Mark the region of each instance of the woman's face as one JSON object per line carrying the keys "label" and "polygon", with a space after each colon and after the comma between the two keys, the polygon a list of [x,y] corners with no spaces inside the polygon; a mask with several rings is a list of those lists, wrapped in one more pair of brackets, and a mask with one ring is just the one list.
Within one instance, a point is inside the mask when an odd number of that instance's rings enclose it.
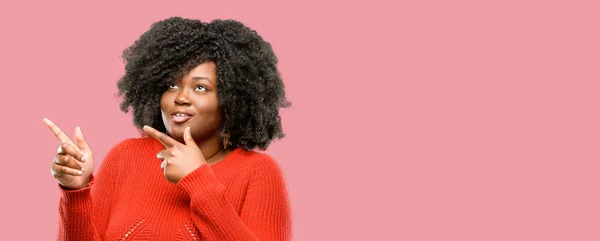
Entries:
{"label": "woman's face", "polygon": [[163,122],[167,131],[171,137],[183,143],[183,133],[186,127],[190,126],[190,130],[196,142],[201,142],[211,138],[220,138],[220,130],[222,118],[222,112],[218,104],[216,78],[216,65],[211,61],[207,61],[195,67],[186,75],[180,81],[171,83],[168,90],[163,93],[160,104]]}

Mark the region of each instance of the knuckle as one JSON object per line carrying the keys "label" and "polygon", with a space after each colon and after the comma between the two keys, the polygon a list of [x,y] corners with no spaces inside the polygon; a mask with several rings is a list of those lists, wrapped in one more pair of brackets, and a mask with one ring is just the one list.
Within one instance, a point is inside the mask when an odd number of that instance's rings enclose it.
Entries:
{"label": "knuckle", "polygon": [[78,150],[73,147],[70,143],[66,143],[65,141],[65,147],[63,147],[64,151],[64,153],[65,153],[72,156],[77,156],[78,154]]}
{"label": "knuckle", "polygon": [[69,155],[63,155],[62,159],[60,164],[61,164],[65,165],[69,163],[71,158]]}
{"label": "knuckle", "polygon": [[57,159],[56,163],[60,165],[65,165],[69,160],[69,156],[65,154],[66,155],[59,155],[57,158]]}
{"label": "knuckle", "polygon": [[60,153],[64,153],[68,154],[72,153],[72,149],[73,150],[71,146],[67,143],[65,143],[65,145],[64,143],[62,147],[63,151]]}
{"label": "knuckle", "polygon": [[57,172],[53,172],[52,175],[54,178],[59,178],[63,176],[64,174],[65,173]]}
{"label": "knuckle", "polygon": [[53,175],[54,177],[58,177],[62,176],[65,172],[64,170],[64,166],[62,166],[56,165],[54,168]]}

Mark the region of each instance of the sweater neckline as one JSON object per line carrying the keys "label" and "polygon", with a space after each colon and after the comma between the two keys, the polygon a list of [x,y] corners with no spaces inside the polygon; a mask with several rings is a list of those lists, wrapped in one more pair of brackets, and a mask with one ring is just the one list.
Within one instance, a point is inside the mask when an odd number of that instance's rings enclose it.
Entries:
{"label": "sweater neckline", "polygon": [[227,162],[228,162],[231,158],[232,160],[235,155],[239,155],[236,153],[239,152],[242,148],[237,147],[233,150],[226,156],[220,161],[211,165],[208,165],[212,168],[216,167],[217,166],[222,163]]}
{"label": "sweater neckline", "polygon": [[[239,155],[238,152],[243,151],[243,148],[239,147],[236,147],[235,149],[230,152],[227,156],[220,161],[214,164],[208,166],[213,167],[220,166],[219,163],[229,162],[229,160],[234,158],[234,156]],[[162,147],[160,148],[164,148],[163,144],[159,141],[152,137],[146,137],[152,140],[156,145]]]}

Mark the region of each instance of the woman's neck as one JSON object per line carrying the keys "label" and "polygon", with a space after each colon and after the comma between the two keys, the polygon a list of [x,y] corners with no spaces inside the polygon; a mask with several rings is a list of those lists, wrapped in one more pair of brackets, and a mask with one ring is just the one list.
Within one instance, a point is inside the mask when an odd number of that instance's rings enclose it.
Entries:
{"label": "woman's neck", "polygon": [[221,142],[220,138],[216,137],[208,139],[202,142],[197,143],[200,149],[203,154],[206,161],[209,165],[212,165],[220,161],[226,157],[231,151],[230,149],[224,149]]}

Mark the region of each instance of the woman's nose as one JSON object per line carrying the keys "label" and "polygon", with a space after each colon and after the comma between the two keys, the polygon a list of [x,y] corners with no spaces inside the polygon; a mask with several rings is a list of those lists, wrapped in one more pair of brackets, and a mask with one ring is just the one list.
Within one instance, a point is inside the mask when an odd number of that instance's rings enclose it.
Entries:
{"label": "woman's nose", "polygon": [[189,99],[189,95],[185,89],[181,89],[183,90],[180,90],[175,99],[175,103],[179,105],[186,105],[190,103]]}

